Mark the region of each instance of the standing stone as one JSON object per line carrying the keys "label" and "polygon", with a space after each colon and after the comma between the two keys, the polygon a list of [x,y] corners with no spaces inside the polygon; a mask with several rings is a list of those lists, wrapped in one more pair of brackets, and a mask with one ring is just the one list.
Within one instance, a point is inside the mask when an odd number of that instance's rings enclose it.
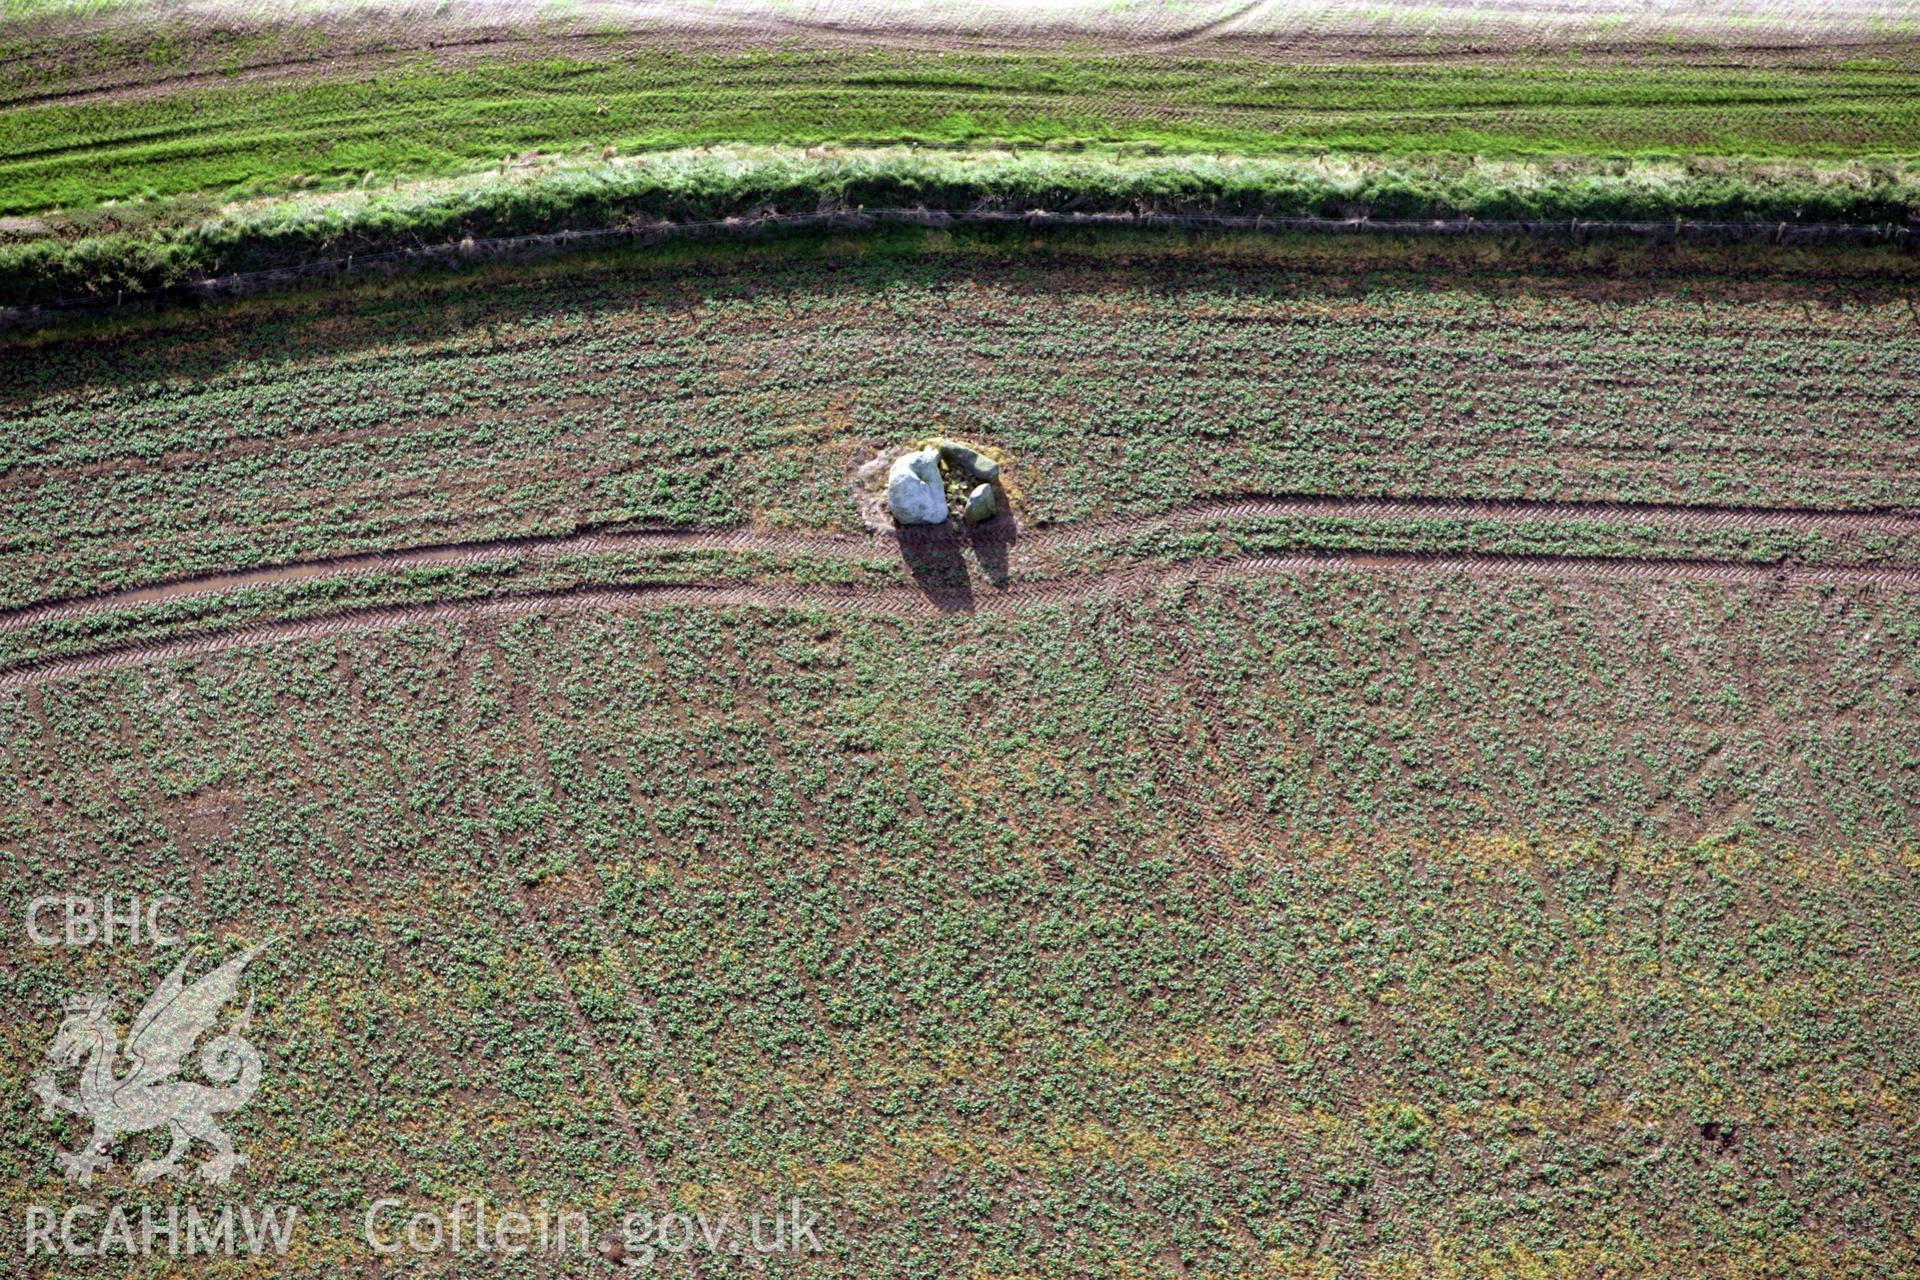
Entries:
{"label": "standing stone", "polygon": [[888,474],[887,505],[896,522],[902,525],[932,525],[944,523],[949,518],[944,483],[940,472],[938,450],[929,448],[904,455],[893,463]]}
{"label": "standing stone", "polygon": [[981,484],[970,492],[964,510],[964,519],[969,525],[981,523],[992,518],[997,510],[997,502],[994,490],[988,484]]}
{"label": "standing stone", "polygon": [[973,448],[955,441],[940,441],[939,452],[943,460],[960,470],[968,479],[978,482],[992,484],[999,479],[999,464]]}

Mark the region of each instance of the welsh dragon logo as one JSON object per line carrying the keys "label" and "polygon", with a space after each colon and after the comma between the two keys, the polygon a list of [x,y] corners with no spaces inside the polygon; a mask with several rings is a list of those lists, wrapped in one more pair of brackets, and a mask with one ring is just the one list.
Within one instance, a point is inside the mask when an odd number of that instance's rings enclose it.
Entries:
{"label": "welsh dragon logo", "polygon": [[[235,997],[240,977],[261,947],[256,946],[187,986],[185,957],[149,996],[133,1022],[123,1047],[112,1019],[112,1003],[100,995],[68,1000],[64,1019],[48,1052],[48,1066],[32,1082],[47,1117],[61,1110],[92,1121],[93,1130],[88,1142],[75,1152],[57,1154],[56,1162],[70,1181],[87,1186],[96,1171],[112,1166],[111,1147],[117,1137],[165,1127],[172,1142],[164,1155],[137,1165],[135,1179],[144,1184],[165,1176],[182,1177],[181,1164],[196,1139],[214,1151],[199,1167],[200,1177],[209,1184],[222,1185],[247,1158],[235,1153],[231,1140],[214,1119],[245,1106],[258,1090],[261,1056],[244,1037],[252,1010],[252,999],[224,1033],[208,1041],[198,1058],[201,1071],[220,1088],[178,1079],[186,1055],[215,1022],[222,1008]],[[80,1065],[77,1095],[67,1095],[57,1086],[54,1073]]]}

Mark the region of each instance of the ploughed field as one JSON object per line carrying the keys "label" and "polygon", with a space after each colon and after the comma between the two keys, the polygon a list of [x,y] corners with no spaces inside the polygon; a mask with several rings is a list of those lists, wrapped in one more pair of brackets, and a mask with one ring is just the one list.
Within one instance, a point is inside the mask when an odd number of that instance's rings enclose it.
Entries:
{"label": "ploughed field", "polygon": [[[1911,1276],[1916,1219],[1920,562],[1910,261],[1898,253],[1649,248],[921,235],[577,259],[91,322],[0,348],[0,895],[18,912],[50,883],[129,887],[183,899],[177,924],[205,950],[277,938],[252,964],[262,1092],[229,1126],[250,1161],[223,1194],[302,1208],[297,1248],[272,1273],[329,1277],[365,1263],[356,1208],[370,1200],[718,1213],[804,1199],[826,1254],[768,1259],[768,1274]],[[1012,515],[967,533],[899,534],[875,520],[863,464],[934,433],[971,439],[999,456]],[[170,954],[20,948],[0,959],[8,1062],[38,1062],[68,990],[156,982]],[[62,1195],[43,1122],[22,1098],[0,1144],[0,1173],[28,1202]],[[132,1209],[197,1194],[112,1174],[98,1185]],[[427,1274],[510,1272],[513,1260],[471,1254],[426,1262]]]}
{"label": "ploughed field", "polygon": [[[15,608],[190,577],[405,548],[644,526],[861,536],[848,470],[879,447],[938,432],[978,440],[1004,454],[1022,532],[1081,529],[1254,497],[1510,499],[1567,504],[1626,501],[1672,508],[1802,508],[1865,513],[1920,505],[1920,348],[1901,258],[1835,275],[1817,254],[1799,274],[1610,271],[1610,250],[1573,251],[1559,266],[1502,264],[1495,253],[1244,244],[1182,250],[1157,240],[1092,248],[955,241],[938,234],[857,245],[690,253],[404,283],[148,319],[0,347],[0,604]],[[1892,553],[1881,545],[1849,556],[1881,563]]]}
{"label": "ploughed field", "polygon": [[[1467,1275],[1898,1275],[1920,1247],[1913,1133],[1920,1009],[1915,1000],[1916,604],[1912,591],[1327,573],[926,620],[797,609],[631,608],[339,636],[0,690],[0,893],[21,900],[63,876],[181,896],[183,930],[216,950],[277,935],[253,966],[253,1036],[272,1064],[256,1102],[229,1122],[250,1163],[227,1193],[303,1207],[302,1245],[274,1274],[328,1276],[364,1249],[338,1208],[384,1194],[532,1205],[705,1207],[805,1197],[836,1275],[1345,1274],[1366,1263]],[[34,1061],[71,986],[155,982],[172,956],[33,950],[6,959],[8,1061]],[[7,1125],[0,1171],[23,1194],[60,1194],[40,1122]],[[472,1254],[427,1269],[476,1275],[505,1262]],[[113,1185],[128,1206],[182,1192]]]}
{"label": "ploughed field", "polygon": [[[248,980],[262,1089],[226,1122],[248,1162],[224,1190],[132,1181],[143,1138],[89,1191],[133,1211],[229,1198],[301,1209],[286,1260],[180,1264],[187,1273],[332,1277],[365,1269],[360,1205],[724,1213],[804,1200],[825,1254],[765,1259],[767,1276],[1914,1278],[1920,1243],[1920,341],[1911,253],[1898,248],[917,232],[608,254],[89,320],[0,339],[0,904],[15,922],[50,885],[168,896],[197,956],[267,941]],[[0,247],[114,289],[146,258],[237,271],[222,245],[329,251],[324,202],[216,204],[355,187],[362,245],[491,232],[413,208],[414,180],[492,170],[525,216],[603,225],[661,209],[599,207],[588,169],[632,175],[631,153],[725,144],[679,174],[689,210],[757,186],[735,145],[786,148],[827,172],[844,146],[900,145],[888,182],[916,183],[917,146],[1080,149],[1232,170],[1243,156],[1367,155],[1369,189],[1454,184],[1686,183],[1697,214],[1761,189],[1908,199],[1920,110],[1910,25],[1661,32],[1661,16],[1534,47],[1507,25],[1315,26],[1278,57],[1248,54],[1286,13],[1231,9],[1149,39],[946,41],[855,25],[660,32],[219,17],[86,32],[87,7],[36,0],[0,28]],[[153,989],[174,950],[0,948],[5,1061],[39,1064],[72,991]],[[936,435],[975,442],[1000,460],[1010,512],[977,530],[894,531],[874,505],[889,453]],[[52,1157],[85,1135],[8,1089],[0,1177],[20,1204],[70,1200]],[[431,1275],[539,1273],[525,1259],[470,1254],[419,1263]],[[48,1276],[97,1274],[97,1261],[34,1262]]]}

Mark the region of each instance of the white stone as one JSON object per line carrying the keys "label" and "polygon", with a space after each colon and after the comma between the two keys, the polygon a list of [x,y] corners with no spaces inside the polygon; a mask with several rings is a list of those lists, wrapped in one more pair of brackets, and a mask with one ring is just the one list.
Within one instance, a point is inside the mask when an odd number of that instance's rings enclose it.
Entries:
{"label": "white stone", "polygon": [[948,517],[947,499],[939,465],[938,449],[929,448],[902,456],[893,463],[888,474],[887,497],[888,508],[897,523],[904,525],[930,525],[944,523]]}

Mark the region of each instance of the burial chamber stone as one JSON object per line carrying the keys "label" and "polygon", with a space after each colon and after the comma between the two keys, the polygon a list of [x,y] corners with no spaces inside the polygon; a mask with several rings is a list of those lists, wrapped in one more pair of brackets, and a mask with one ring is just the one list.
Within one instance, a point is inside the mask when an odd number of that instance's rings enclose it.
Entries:
{"label": "burial chamber stone", "polygon": [[904,455],[895,461],[889,469],[887,487],[887,505],[896,522],[903,525],[931,525],[944,523],[948,517],[946,494],[939,466],[939,451],[929,448]]}

